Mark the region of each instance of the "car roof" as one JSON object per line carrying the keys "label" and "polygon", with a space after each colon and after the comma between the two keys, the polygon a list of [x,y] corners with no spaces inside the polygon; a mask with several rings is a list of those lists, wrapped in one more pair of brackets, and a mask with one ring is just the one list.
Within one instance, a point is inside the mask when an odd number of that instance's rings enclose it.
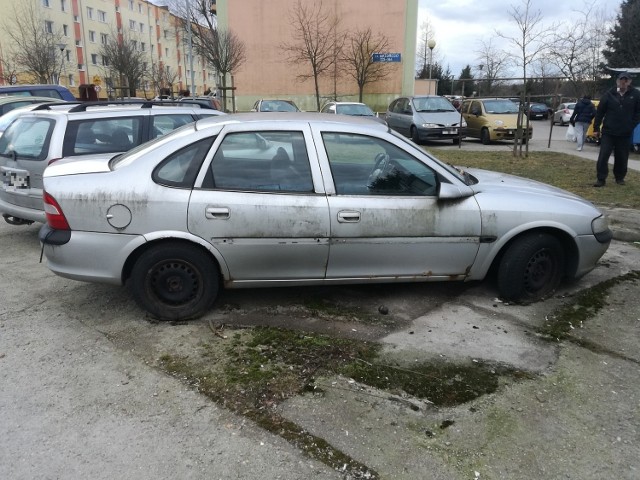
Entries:
{"label": "car roof", "polygon": [[328,125],[342,125],[365,126],[383,131],[389,131],[388,127],[382,123],[372,122],[371,119],[351,116],[345,116],[332,114],[313,112],[249,112],[245,113],[237,113],[220,116],[216,116],[208,117],[197,122],[196,127],[197,130],[204,128],[229,124],[267,123],[271,125],[280,125],[296,123],[302,124],[311,123],[322,123]]}
{"label": "car roof", "polygon": [[190,104],[182,102],[164,101],[148,101],[144,101],[82,102],[64,102],[49,104],[44,103],[39,105],[33,109],[32,113],[45,112],[52,114],[75,114],[88,112],[90,113],[101,113],[105,112],[109,113],[139,111],[171,112],[172,113],[193,113],[194,111],[211,112],[217,112],[217,110],[195,103]]}

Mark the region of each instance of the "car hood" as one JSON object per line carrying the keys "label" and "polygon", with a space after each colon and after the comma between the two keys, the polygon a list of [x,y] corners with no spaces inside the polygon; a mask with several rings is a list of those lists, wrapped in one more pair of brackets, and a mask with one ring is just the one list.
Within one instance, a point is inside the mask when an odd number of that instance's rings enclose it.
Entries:
{"label": "car hood", "polygon": [[478,183],[469,187],[477,193],[497,193],[513,200],[524,202],[533,197],[537,197],[543,201],[549,202],[552,209],[553,207],[552,201],[561,198],[595,209],[592,203],[579,196],[565,190],[546,184],[536,181],[516,176],[498,172],[476,169],[464,169],[471,175],[477,179]]}
{"label": "car hood", "polygon": [[454,125],[460,123],[460,113],[456,111],[449,112],[416,112],[416,116],[420,123],[433,123],[440,124],[445,126],[449,126]]}

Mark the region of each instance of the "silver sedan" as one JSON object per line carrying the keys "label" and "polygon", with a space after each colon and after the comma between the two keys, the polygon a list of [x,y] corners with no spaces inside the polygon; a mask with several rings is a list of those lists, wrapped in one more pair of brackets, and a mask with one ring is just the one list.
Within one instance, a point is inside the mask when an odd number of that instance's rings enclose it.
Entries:
{"label": "silver sedan", "polygon": [[44,175],[46,222],[39,233],[49,268],[58,275],[82,281],[129,285],[138,304],[156,318],[167,320],[195,318],[210,310],[221,288],[407,281],[482,280],[494,266],[500,295],[506,300],[529,301],[550,295],[564,278],[576,278],[590,271],[607,249],[612,235],[604,215],[590,203],[570,193],[526,179],[480,170],[463,171],[444,164],[401,136],[369,120],[325,114],[238,114],[198,121],[111,159],[98,156],[82,161],[58,161],[47,168]]}

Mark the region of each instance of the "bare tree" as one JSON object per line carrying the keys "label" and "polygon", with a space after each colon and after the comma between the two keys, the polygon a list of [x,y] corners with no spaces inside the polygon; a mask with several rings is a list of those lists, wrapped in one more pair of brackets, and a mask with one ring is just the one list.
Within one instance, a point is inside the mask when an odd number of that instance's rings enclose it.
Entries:
{"label": "bare tree", "polygon": [[370,28],[362,30],[357,30],[349,35],[343,50],[343,55],[341,59],[344,64],[345,72],[355,80],[358,86],[359,96],[359,101],[362,102],[364,89],[367,84],[374,83],[387,77],[390,72],[390,64],[383,62],[373,62],[373,53],[380,52],[387,52],[389,45],[389,41],[387,37],[381,34],[375,36],[372,32]]}
{"label": "bare tree", "polygon": [[494,86],[500,83],[499,78],[506,76],[509,60],[509,55],[505,52],[496,48],[493,43],[493,38],[486,41],[481,41],[481,48],[476,52],[478,56],[476,57],[479,63],[477,75],[480,80],[479,87],[483,95],[490,95]]}
{"label": "bare tree", "polygon": [[283,49],[288,55],[288,61],[293,65],[308,64],[310,72],[298,74],[298,80],[303,81],[314,79],[317,106],[320,111],[320,99],[319,78],[334,69],[336,61],[340,58],[338,34],[339,21],[337,16],[326,11],[321,0],[317,2],[305,2],[298,0],[289,16],[294,29],[291,42],[282,44]]}
{"label": "bare tree", "polygon": [[435,31],[429,20],[424,20],[420,26],[420,34],[417,45],[416,62],[416,78],[428,78],[426,72],[428,72],[430,63],[439,63],[437,62],[433,62],[433,50],[437,49],[437,44],[432,51],[429,47],[429,41],[434,39],[435,35]]}
{"label": "bare tree", "polygon": [[102,57],[105,76],[113,77],[117,78],[117,82],[120,86],[121,96],[124,96],[126,90],[128,90],[128,96],[136,96],[136,89],[141,80],[147,73],[145,68],[147,55],[144,51],[138,49],[136,41],[131,39],[125,34],[110,34],[107,42],[101,46],[100,53]]}
{"label": "bare tree", "polygon": [[557,67],[563,76],[567,78],[571,85],[573,94],[577,95],[584,91],[595,93],[595,84],[599,74],[601,61],[601,53],[606,43],[607,25],[611,23],[611,18],[607,19],[605,9],[595,10],[595,1],[583,11],[576,13],[576,19],[570,23],[558,29],[563,34],[555,34],[550,42],[547,60]]}
{"label": "bare tree", "polygon": [[546,28],[542,22],[543,18],[540,10],[533,11],[532,6],[532,0],[520,0],[520,5],[511,5],[509,11],[509,15],[516,25],[519,35],[510,37],[498,31],[495,33],[500,37],[510,42],[519,52],[519,57],[514,57],[516,65],[522,68],[522,75],[524,83],[526,83],[527,75],[527,67],[544,51],[547,46],[547,41],[552,27]]}
{"label": "bare tree", "polygon": [[231,31],[227,31],[219,29],[203,28],[198,27],[196,36],[197,40],[197,50],[204,59],[217,70],[221,77],[224,107],[227,111],[227,76],[239,70],[246,60],[245,45],[238,36]]}
{"label": "bare tree", "polygon": [[148,72],[154,89],[159,96],[169,96],[173,97],[173,87],[179,75],[176,70],[171,70],[169,66],[164,66],[158,63],[154,63],[152,66],[150,71]]}
{"label": "bare tree", "polygon": [[21,7],[14,9],[13,18],[8,18],[3,22],[5,31],[13,43],[11,56],[17,68],[20,68],[35,78],[38,83],[56,83],[59,79],[63,63],[62,52],[66,46],[64,42],[62,33],[54,30],[53,23],[46,18],[36,2],[25,2]]}

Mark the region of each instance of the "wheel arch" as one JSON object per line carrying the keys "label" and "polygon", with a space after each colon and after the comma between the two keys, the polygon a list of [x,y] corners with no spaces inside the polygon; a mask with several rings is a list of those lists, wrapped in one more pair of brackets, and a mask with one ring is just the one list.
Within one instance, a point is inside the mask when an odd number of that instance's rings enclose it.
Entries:
{"label": "wheel arch", "polygon": [[220,276],[220,284],[223,285],[225,278],[228,278],[229,274],[226,263],[218,251],[198,237],[186,236],[184,234],[171,236],[166,234],[161,235],[149,240],[132,251],[127,258],[122,270],[122,284],[125,284],[130,277],[135,264],[142,254],[151,249],[159,245],[171,243],[175,243],[190,247],[195,247],[210,256],[217,268]]}
{"label": "wheel arch", "polygon": [[517,232],[501,245],[491,260],[487,268],[487,273],[493,274],[499,265],[503,256],[513,243],[524,236],[537,233],[544,233],[552,235],[559,240],[565,253],[565,267],[564,276],[570,278],[574,276],[579,264],[579,253],[577,245],[572,234],[562,229],[550,226],[540,226]]}

